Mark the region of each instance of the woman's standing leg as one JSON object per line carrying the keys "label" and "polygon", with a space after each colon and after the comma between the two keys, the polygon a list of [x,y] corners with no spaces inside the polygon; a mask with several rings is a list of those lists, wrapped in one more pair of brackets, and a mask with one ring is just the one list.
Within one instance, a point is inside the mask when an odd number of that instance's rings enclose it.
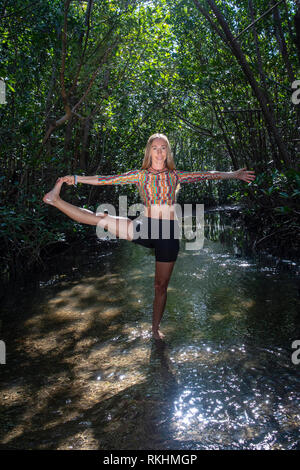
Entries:
{"label": "woman's standing leg", "polygon": [[159,325],[165,308],[167,297],[167,289],[169,282],[175,263],[175,261],[171,262],[162,262],[156,261],[155,274],[155,280],[154,284],[155,290],[155,294],[153,306],[153,312],[152,329],[153,335],[155,339],[163,339],[164,335],[159,331]]}
{"label": "woman's standing leg", "polygon": [[77,207],[65,201],[60,198],[60,192],[63,181],[58,179],[53,189],[44,196],[43,201],[48,204],[52,205],[64,213],[72,219],[78,222],[90,225],[100,225],[101,227],[106,228],[115,235],[123,239],[132,240],[133,236],[133,227],[131,219],[120,217],[114,217],[104,213],[93,213],[92,211],[82,208]]}

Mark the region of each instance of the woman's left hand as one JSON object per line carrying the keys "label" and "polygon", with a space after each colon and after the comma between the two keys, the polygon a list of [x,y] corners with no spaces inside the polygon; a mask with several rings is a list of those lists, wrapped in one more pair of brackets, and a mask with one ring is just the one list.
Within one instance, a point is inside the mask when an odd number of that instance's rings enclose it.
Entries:
{"label": "woman's left hand", "polygon": [[62,181],[68,184],[69,185],[74,185],[74,175],[69,175],[62,177],[58,178],[57,182],[60,181]]}
{"label": "woman's left hand", "polygon": [[241,169],[240,169],[235,172],[236,176],[235,176],[236,178],[244,181],[249,183],[253,181],[255,178],[256,177],[253,170],[247,170],[246,167]]}

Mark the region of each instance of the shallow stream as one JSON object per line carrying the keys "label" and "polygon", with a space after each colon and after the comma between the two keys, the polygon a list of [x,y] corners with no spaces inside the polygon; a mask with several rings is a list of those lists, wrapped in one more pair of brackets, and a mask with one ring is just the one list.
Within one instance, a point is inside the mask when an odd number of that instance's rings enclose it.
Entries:
{"label": "shallow stream", "polygon": [[266,256],[254,256],[246,245],[244,229],[232,226],[227,212],[206,213],[205,239],[203,249],[185,251],[185,240],[181,240],[181,249],[169,284],[167,303],[161,326],[166,338],[164,342],[153,341],[150,334],[152,313],[155,260],[152,251],[124,240],[116,240],[107,244],[97,240],[90,246],[60,257],[57,271],[40,273],[23,290],[16,285],[2,304],[1,338],[6,343],[6,365],[1,365],[1,447],[11,449],[192,449],[300,449],[300,363],[300,355],[292,345],[298,339],[300,349],[299,268],[298,263]]}

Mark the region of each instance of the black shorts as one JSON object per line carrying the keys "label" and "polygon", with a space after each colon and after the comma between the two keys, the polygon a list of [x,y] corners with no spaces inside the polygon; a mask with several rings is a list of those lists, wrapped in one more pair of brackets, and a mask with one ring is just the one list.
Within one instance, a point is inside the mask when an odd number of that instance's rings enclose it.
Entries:
{"label": "black shorts", "polygon": [[178,220],[160,219],[148,217],[143,215],[138,218],[133,220],[133,237],[132,242],[149,248],[154,248],[156,261],[163,262],[171,262],[176,261],[179,250],[179,246],[180,230]]}

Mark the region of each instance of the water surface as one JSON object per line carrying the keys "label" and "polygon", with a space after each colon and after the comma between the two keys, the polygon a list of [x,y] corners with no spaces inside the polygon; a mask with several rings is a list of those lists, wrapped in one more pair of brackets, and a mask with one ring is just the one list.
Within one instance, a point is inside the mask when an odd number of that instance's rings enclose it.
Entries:
{"label": "water surface", "polygon": [[161,327],[166,336],[166,342],[152,341],[151,326],[155,261],[152,251],[123,240],[116,240],[103,250],[100,243],[72,254],[71,265],[67,263],[67,255],[60,256],[60,268],[55,274],[43,273],[24,289],[11,294],[2,305],[3,311],[1,337],[5,341],[7,350],[6,365],[1,365],[1,401],[2,409],[0,442],[3,448],[41,449],[299,449],[300,397],[300,366],[292,363],[292,342],[300,338],[299,325],[299,266],[295,263],[268,257],[254,257],[244,242],[247,238],[243,227],[234,227],[225,213],[206,214],[206,237],[203,249],[191,252],[184,249],[185,241],[181,239],[181,249],[169,284],[167,304]]}

